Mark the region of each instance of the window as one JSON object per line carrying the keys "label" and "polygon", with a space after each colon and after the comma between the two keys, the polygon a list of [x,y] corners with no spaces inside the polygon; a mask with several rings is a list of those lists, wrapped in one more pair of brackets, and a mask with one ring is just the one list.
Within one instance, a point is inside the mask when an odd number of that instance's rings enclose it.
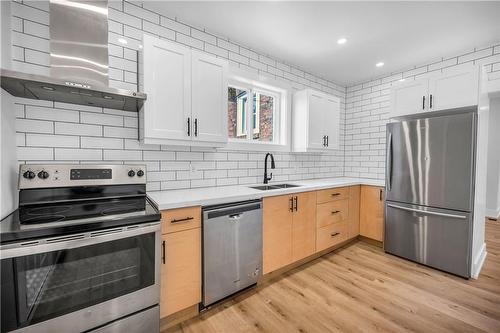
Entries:
{"label": "window", "polygon": [[285,137],[280,135],[287,132],[284,124],[286,111],[280,110],[280,103],[285,107],[284,99],[287,95],[286,91],[262,85],[262,86],[252,83],[235,81],[230,83],[228,90],[228,133],[230,142],[274,144],[282,145],[286,144]]}

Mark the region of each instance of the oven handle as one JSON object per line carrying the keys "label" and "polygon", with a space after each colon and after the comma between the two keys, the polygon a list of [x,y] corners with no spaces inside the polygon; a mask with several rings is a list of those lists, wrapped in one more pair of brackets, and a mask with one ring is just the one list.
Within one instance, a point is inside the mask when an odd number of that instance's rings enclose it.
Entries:
{"label": "oven handle", "polygon": [[108,242],[120,239],[127,238],[150,233],[155,233],[160,234],[160,221],[155,222],[122,227],[95,231],[71,235],[61,236],[48,238],[32,241],[28,241],[12,244],[7,244],[0,247],[3,259],[55,251],[75,248],[102,243]]}

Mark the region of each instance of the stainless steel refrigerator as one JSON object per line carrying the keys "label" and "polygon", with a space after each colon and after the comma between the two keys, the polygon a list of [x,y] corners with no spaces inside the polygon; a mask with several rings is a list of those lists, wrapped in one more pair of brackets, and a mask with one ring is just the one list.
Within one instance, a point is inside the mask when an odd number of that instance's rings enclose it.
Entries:
{"label": "stainless steel refrigerator", "polygon": [[471,272],[471,258],[475,163],[475,144],[477,121],[477,107],[459,110],[452,114],[413,119],[407,119],[387,124],[385,228],[384,247],[386,252],[424,264],[445,271],[468,278]]}

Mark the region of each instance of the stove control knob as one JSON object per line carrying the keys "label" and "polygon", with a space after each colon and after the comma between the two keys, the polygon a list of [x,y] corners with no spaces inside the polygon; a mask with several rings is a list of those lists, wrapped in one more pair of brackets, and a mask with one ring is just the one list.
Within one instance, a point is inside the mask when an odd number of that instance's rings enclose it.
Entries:
{"label": "stove control knob", "polygon": [[137,176],[140,177],[144,176],[144,171],[142,170],[138,170],[137,172]]}
{"label": "stove control knob", "polygon": [[31,171],[27,171],[23,173],[23,177],[27,179],[32,179],[36,177],[35,173]]}
{"label": "stove control knob", "polygon": [[135,175],[135,171],[131,170],[128,172],[128,176],[130,177],[134,177]]}
{"label": "stove control knob", "polygon": [[41,171],[38,173],[38,177],[42,179],[47,179],[49,177],[49,173],[45,171]]}

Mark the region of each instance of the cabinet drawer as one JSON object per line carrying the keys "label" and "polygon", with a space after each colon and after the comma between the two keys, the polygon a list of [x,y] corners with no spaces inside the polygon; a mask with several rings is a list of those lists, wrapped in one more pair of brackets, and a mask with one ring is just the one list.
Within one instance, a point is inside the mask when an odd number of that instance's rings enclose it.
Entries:
{"label": "cabinet drawer", "polygon": [[341,223],[336,223],[323,227],[317,229],[316,247],[316,251],[320,251],[328,248],[338,244],[348,239],[348,227],[347,222],[339,222]]}
{"label": "cabinet drawer", "polygon": [[201,227],[201,206],[194,206],[196,207],[191,207],[167,210],[161,212],[162,220],[162,234],[197,228]]}
{"label": "cabinet drawer", "polygon": [[350,200],[346,199],[339,200],[320,204],[317,205],[317,227],[321,227],[335,223],[344,221],[348,219],[349,215],[349,201]]}
{"label": "cabinet drawer", "polygon": [[347,187],[341,187],[337,188],[334,188],[325,190],[321,190],[317,192],[317,203],[323,203],[338,200],[344,199],[349,197],[349,188]]}

